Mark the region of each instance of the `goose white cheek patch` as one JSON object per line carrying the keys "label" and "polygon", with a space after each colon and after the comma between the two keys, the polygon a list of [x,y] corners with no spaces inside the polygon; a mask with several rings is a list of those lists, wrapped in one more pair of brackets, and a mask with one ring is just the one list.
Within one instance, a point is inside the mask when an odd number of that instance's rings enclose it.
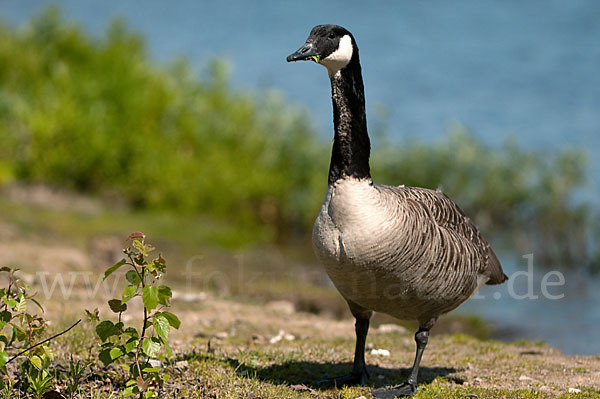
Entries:
{"label": "goose white cheek patch", "polygon": [[347,65],[350,61],[352,57],[353,53],[353,49],[351,37],[348,35],[344,35],[339,41],[337,50],[332,53],[328,56],[326,58],[322,59],[320,63],[326,67],[331,75],[336,73]]}

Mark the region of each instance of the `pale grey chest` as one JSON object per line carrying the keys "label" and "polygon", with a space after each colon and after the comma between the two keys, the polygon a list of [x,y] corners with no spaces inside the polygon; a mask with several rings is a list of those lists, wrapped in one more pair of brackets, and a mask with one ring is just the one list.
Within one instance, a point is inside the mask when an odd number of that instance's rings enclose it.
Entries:
{"label": "pale grey chest", "polygon": [[313,228],[313,245],[316,255],[325,267],[328,274],[340,292],[348,299],[362,302],[359,297],[364,297],[367,291],[373,291],[373,284],[388,276],[393,280],[393,267],[381,267],[384,263],[382,257],[393,252],[387,247],[391,241],[389,237],[394,227],[392,222],[400,220],[393,217],[394,211],[385,206],[378,190],[375,189],[369,180],[349,179],[341,180],[329,187],[319,214]]}

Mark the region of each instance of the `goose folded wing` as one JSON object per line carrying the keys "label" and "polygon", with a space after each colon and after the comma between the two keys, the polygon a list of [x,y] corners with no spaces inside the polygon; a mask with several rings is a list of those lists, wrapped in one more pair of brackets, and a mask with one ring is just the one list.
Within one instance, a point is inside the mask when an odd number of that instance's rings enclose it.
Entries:
{"label": "goose folded wing", "polygon": [[489,244],[482,236],[473,222],[462,210],[459,206],[441,191],[421,188],[400,186],[396,187],[388,186],[381,186],[382,189],[387,190],[404,199],[415,201],[421,204],[431,216],[438,226],[448,230],[454,234],[465,239],[477,247],[484,258],[482,273],[490,277],[486,284],[491,285],[499,284],[509,279],[504,273],[500,263],[496,255]]}

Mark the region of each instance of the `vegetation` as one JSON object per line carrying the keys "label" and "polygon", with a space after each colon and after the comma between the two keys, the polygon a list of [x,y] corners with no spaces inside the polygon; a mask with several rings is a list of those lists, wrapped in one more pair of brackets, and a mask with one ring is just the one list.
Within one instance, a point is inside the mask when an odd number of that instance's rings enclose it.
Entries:
{"label": "vegetation", "polygon": [[[170,287],[157,284],[166,270],[166,263],[161,255],[149,262],[146,258],[155,249],[144,241],[146,236],[141,233],[132,233],[128,239],[132,241],[132,246],[124,250],[126,257],[105,271],[104,280],[124,265],[130,266],[130,270],[125,275],[128,285],[124,288],[121,299],[111,299],[108,303],[112,311],[118,315],[118,321],[104,320],[97,324],[96,332],[101,340],[99,359],[107,366],[116,362],[129,371],[130,377],[123,392],[124,396],[139,396],[139,399],[157,397],[156,387],[162,386],[169,376],[161,372],[160,362],[156,362],[162,348],[166,349],[168,357],[173,356],[168,340],[171,327],[178,329],[181,323],[177,316],[163,309],[170,305],[172,292]],[[139,330],[122,322],[123,313],[128,310],[127,302],[138,296],[143,302],[143,312],[142,325]],[[98,310],[86,313],[95,321],[99,321]],[[154,334],[149,335],[150,328]]]}
{"label": "vegetation", "polygon": [[[176,315],[164,309],[170,306],[172,291],[169,286],[157,284],[166,271],[166,262],[161,255],[150,261],[146,258],[155,249],[145,242],[145,234],[137,232],[127,237],[133,244],[124,250],[126,257],[105,271],[104,280],[125,265],[131,269],[124,275],[128,283],[123,291],[121,299],[112,299],[108,301],[109,308],[118,315],[118,321],[100,320],[98,309],[86,312],[91,322],[99,322],[94,329],[101,342],[97,343],[99,360],[106,366],[116,364],[129,373],[122,391],[122,397],[154,398],[170,376],[161,367],[162,361],[174,356],[168,342],[171,328],[179,329],[181,323]],[[42,340],[48,323],[41,315],[28,312],[28,304],[34,304],[43,312],[42,305],[34,298],[30,286],[14,274],[19,270],[3,267],[0,272],[6,275],[7,287],[0,290],[0,389],[12,397],[17,394],[27,398],[27,392],[39,399],[52,392],[58,395],[55,389],[62,379],[70,398],[81,397],[83,384],[86,378],[85,372],[94,363],[90,358],[74,360],[71,353],[68,368],[53,363],[55,356],[50,346],[50,342],[73,329],[81,320],[62,332]],[[137,297],[141,298],[142,305],[141,329],[125,325],[123,315],[128,309],[127,303]],[[8,369],[8,364],[23,355],[27,357],[18,365],[18,371]],[[166,354],[160,354],[164,347]],[[77,351],[88,349],[79,347]]]}
{"label": "vegetation", "polygon": [[[80,28],[62,20],[58,12],[52,8],[18,31],[0,25],[0,185],[16,181],[39,182],[92,194],[136,208],[165,209],[188,214],[202,214],[251,232],[231,240],[235,246],[253,242],[279,242],[308,234],[325,189],[329,147],[312,128],[304,111],[289,106],[275,93],[244,94],[230,87],[224,65],[214,61],[198,79],[188,63],[179,59],[166,67],[155,66],[147,56],[143,39],[127,30],[123,23],[114,22],[104,37],[94,40]],[[585,162],[580,150],[554,153],[524,151],[511,141],[501,148],[488,148],[461,127],[436,144],[390,141],[385,134],[374,143],[373,169],[378,181],[435,188],[441,186],[481,225],[492,240],[506,239],[507,246],[540,255],[537,259],[556,266],[597,265],[597,210],[589,204],[575,199],[586,187]]]}
{"label": "vegetation", "polygon": [[[270,92],[253,95],[231,89],[223,63],[211,62],[199,78],[185,60],[160,68],[149,60],[142,40],[116,21],[103,38],[94,39],[50,9],[19,30],[0,25],[0,189],[12,190],[22,184],[65,188],[104,200],[110,207],[91,212],[78,209],[78,195],[67,194],[63,208],[39,207],[27,202],[0,197],[0,243],[23,248],[19,263],[59,278],[64,270],[87,278],[53,291],[64,294],[58,300],[47,295],[43,308],[34,298],[35,289],[45,289],[31,273],[18,279],[13,268],[0,269],[0,332],[0,399],[161,397],[336,398],[370,397],[370,389],[402,382],[415,351],[411,331],[398,326],[379,327],[390,319],[375,318],[368,340],[367,359],[371,376],[367,386],[323,390],[313,383],[322,377],[348,372],[353,352],[354,334],[346,305],[298,246],[272,245],[307,236],[325,190],[329,145],[307,122],[307,115]],[[560,265],[594,264],[597,210],[577,197],[586,187],[585,160],[579,151],[552,153],[526,151],[509,141],[503,148],[489,148],[459,126],[437,143],[391,141],[389,132],[374,137],[373,175],[383,182],[442,188],[472,214],[487,236]],[[565,356],[543,344],[524,342],[505,344],[464,335],[442,335],[437,330],[426,351],[417,398],[600,398],[598,382],[599,356]],[[160,246],[170,249],[168,287],[165,282],[166,263],[160,255],[153,260],[142,233],[131,234],[125,258],[104,272],[94,286],[91,279],[113,256],[115,236],[118,260],[125,230],[139,229],[160,236]],[[438,325],[486,338],[489,331],[475,318],[456,328],[458,318],[443,318]],[[105,282],[123,273],[118,293],[101,298]],[[68,328],[84,308],[100,308],[88,314],[93,321]],[[209,244],[237,248],[249,243],[266,244],[261,247],[246,246],[242,251],[223,251]],[[389,358],[370,353],[374,348],[389,348]],[[173,299],[178,316],[166,310]]]}
{"label": "vegetation", "polygon": [[[46,331],[47,323],[43,316],[27,308],[35,304],[38,311],[44,311],[40,303],[35,299],[30,286],[21,279],[16,276],[18,269],[2,267],[0,273],[6,278],[7,286],[0,289],[1,308],[0,317],[0,389],[11,390],[17,385],[21,391],[31,393],[35,398],[40,399],[52,389],[56,369],[51,363],[54,358],[54,353],[48,342],[72,329],[79,321],[66,330],[50,338],[41,340]],[[23,355],[25,359],[17,364],[20,374],[16,384],[8,368],[9,363]]]}

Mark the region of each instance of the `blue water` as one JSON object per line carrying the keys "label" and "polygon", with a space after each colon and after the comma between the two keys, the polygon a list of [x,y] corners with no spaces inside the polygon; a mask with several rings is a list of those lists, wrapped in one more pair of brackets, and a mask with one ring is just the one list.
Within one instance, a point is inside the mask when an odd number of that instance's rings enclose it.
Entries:
{"label": "blue water", "polygon": [[[68,19],[77,21],[93,34],[101,34],[113,17],[123,17],[131,27],[146,36],[151,56],[161,62],[168,62],[176,56],[186,56],[200,71],[209,57],[220,56],[230,60],[233,81],[236,86],[251,90],[273,88],[283,92],[291,101],[307,108],[317,128],[327,137],[332,131],[330,95],[327,75],[322,67],[308,63],[286,64],[285,57],[301,45],[314,24],[337,23],[353,31],[358,43],[363,67],[370,126],[377,124],[376,115],[389,114],[387,123],[394,135],[432,141],[445,135],[449,125],[456,122],[464,124],[490,146],[500,145],[508,135],[514,136],[521,145],[531,149],[586,148],[589,156],[589,173],[594,183],[587,193],[591,199],[600,196],[600,159],[596,155],[600,149],[600,2],[596,0],[532,0],[525,2],[510,0],[416,1],[412,0],[365,2],[354,1],[250,2],[241,0],[221,1],[180,0],[173,2],[150,0],[101,2],[90,0],[57,0]],[[537,299],[517,300],[508,296],[506,287],[499,288],[500,299],[493,298],[494,288],[484,288],[483,299],[475,299],[465,305],[463,311],[479,313],[501,326],[518,328],[519,333],[533,339],[545,340],[569,353],[600,353],[600,342],[596,338],[600,324],[598,295],[591,279],[575,274],[565,276],[564,298],[559,300]],[[18,26],[51,2],[36,0],[0,0],[0,18]],[[507,268],[518,270],[523,260],[508,262]],[[543,273],[539,272],[535,285],[538,294]]]}
{"label": "blue water", "polygon": [[527,259],[501,254],[504,270],[510,280],[500,286],[484,286],[480,292],[454,312],[465,314],[478,314],[492,322],[493,328],[501,339],[510,341],[516,339],[527,339],[545,342],[570,354],[600,354],[600,343],[597,338],[600,328],[600,290],[598,290],[598,280],[581,271],[561,272],[547,270],[538,266],[534,257],[529,270]]}

